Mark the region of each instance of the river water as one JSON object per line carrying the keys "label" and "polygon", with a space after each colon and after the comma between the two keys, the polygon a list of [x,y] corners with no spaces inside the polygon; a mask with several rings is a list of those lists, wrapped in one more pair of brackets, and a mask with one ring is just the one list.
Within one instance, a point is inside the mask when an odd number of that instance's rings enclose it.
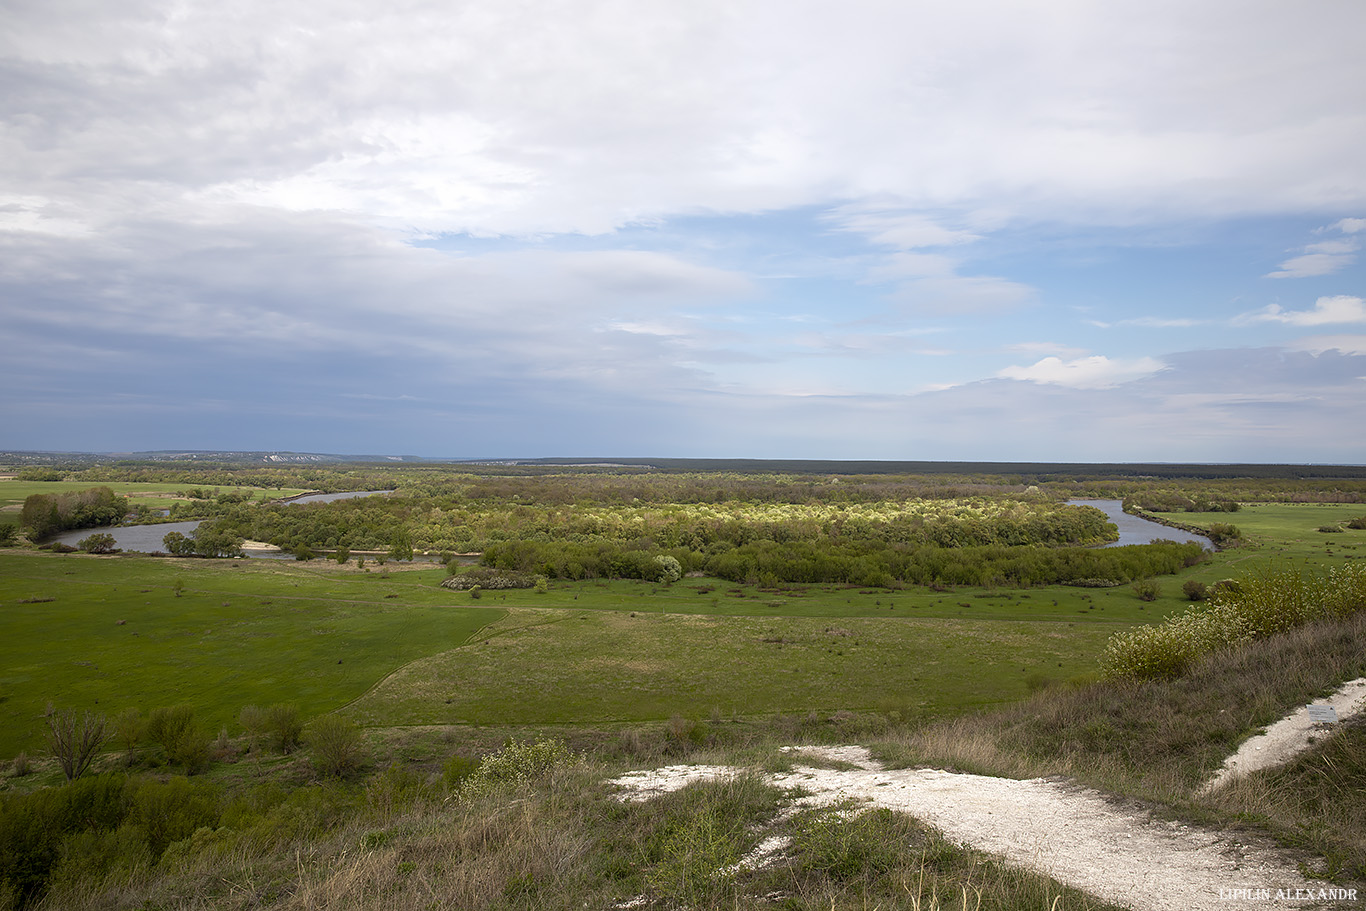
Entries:
{"label": "river water", "polygon": [[1162,525],[1124,512],[1120,500],[1073,499],[1068,501],[1069,505],[1087,505],[1100,509],[1119,530],[1119,540],[1103,546],[1112,547],[1151,543],[1155,540],[1198,543],[1207,550],[1215,550],[1214,544],[1209,538]]}

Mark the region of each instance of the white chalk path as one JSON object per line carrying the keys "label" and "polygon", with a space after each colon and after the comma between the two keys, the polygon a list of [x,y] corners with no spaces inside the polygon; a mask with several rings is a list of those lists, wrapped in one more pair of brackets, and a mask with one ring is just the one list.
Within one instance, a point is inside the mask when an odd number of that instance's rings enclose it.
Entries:
{"label": "white chalk path", "polygon": [[[1234,754],[1226,759],[1222,768],[1207,784],[1205,790],[1212,791],[1233,778],[1285,763],[1309,746],[1313,738],[1328,733],[1323,725],[1316,724],[1310,719],[1309,706],[1304,706],[1267,728],[1264,732],[1245,741]],[[1366,710],[1366,678],[1359,678],[1345,684],[1328,698],[1317,701],[1314,705],[1332,706],[1338,720],[1342,721]]]}
{"label": "white chalk path", "polygon": [[[768,776],[775,785],[805,790],[796,806],[834,805],[849,800],[906,813],[934,826],[949,839],[1043,873],[1117,905],[1140,911],[1225,911],[1248,908],[1366,907],[1366,895],[1304,879],[1290,855],[1263,841],[1242,841],[1223,833],[1156,819],[1145,811],[1120,806],[1097,792],[1062,781],[1045,779],[1017,780],[922,769],[888,770],[875,763],[864,746],[785,748],[854,767],[841,770],[797,765],[792,772]],[[1306,747],[1315,731],[1304,708],[1250,741],[1231,757],[1221,775],[1236,775],[1284,761]],[[645,800],[699,781],[743,773],[729,766],[677,766],[625,774],[611,782],[623,788],[623,800]],[[1363,709],[1366,679],[1346,684],[1330,701],[1341,719]],[[781,839],[769,838],[744,863],[756,867],[786,847]]]}

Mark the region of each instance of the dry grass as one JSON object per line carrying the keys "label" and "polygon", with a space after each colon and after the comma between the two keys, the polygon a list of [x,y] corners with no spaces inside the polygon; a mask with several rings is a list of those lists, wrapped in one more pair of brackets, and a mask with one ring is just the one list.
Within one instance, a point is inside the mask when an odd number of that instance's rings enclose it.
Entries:
{"label": "dry grass", "polygon": [[1344,724],[1292,763],[1239,780],[1209,796],[1201,793],[1202,785],[1244,738],[1346,681],[1366,674],[1366,616],[1301,627],[1249,646],[1205,658],[1182,677],[1163,680],[1052,687],[1008,709],[903,730],[880,743],[876,752],[886,761],[1018,778],[1065,775],[1111,793],[1165,803],[1172,811],[1207,820],[1261,826],[1287,845],[1308,849],[1326,858],[1322,872],[1361,880],[1366,872],[1366,723]]}

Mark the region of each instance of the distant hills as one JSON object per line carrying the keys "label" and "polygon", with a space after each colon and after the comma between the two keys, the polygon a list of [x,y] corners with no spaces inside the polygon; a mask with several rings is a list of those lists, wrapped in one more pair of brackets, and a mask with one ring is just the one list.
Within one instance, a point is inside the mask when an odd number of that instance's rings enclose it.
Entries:
{"label": "distant hills", "polygon": [[307,453],[288,451],[161,450],[133,452],[0,451],[0,463],[12,466],[171,463],[183,462],[243,465],[298,464],[443,464],[562,468],[632,469],[648,471],[729,471],[753,473],[1002,475],[1034,480],[1093,477],[1196,478],[1270,477],[1296,479],[1366,479],[1366,465],[1333,465],[1168,463],[1066,463],[987,461],[919,461],[597,457],[493,458],[451,458],[399,455]]}

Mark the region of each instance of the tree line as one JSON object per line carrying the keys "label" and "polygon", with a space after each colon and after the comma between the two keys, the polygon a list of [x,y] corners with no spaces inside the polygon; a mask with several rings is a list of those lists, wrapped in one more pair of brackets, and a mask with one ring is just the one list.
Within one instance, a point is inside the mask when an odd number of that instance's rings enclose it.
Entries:
{"label": "tree line", "polygon": [[107,485],[84,490],[53,494],[33,494],[26,498],[21,511],[20,524],[27,528],[31,537],[37,541],[66,530],[113,525],[119,523],[129,511],[129,498],[116,495]]}

